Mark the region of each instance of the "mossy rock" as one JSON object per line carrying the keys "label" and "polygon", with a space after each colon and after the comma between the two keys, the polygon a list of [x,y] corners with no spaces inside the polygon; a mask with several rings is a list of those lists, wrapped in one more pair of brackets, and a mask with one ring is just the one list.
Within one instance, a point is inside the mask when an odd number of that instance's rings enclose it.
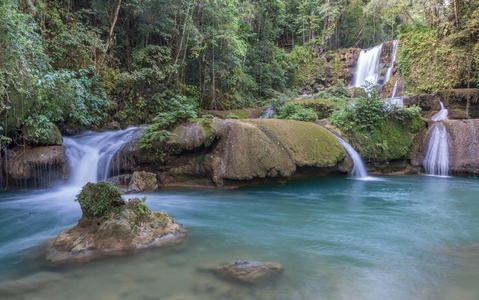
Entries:
{"label": "mossy rock", "polygon": [[296,100],[291,101],[291,103],[298,103],[302,104],[305,108],[309,108],[313,109],[318,116],[319,119],[328,118],[331,113],[338,108],[338,104],[330,100],[324,99],[298,99]]}
{"label": "mossy rock", "polygon": [[98,218],[110,218],[112,213],[120,213],[124,207],[125,203],[121,196],[122,194],[116,187],[109,183],[105,182],[101,182],[97,183],[87,183],[83,188],[81,192],[76,199],[79,203],[83,213],[82,217],[89,219]]}
{"label": "mossy rock", "polygon": [[25,139],[29,144],[34,145],[53,146],[57,145],[61,145],[63,142],[62,134],[61,133],[57,126],[50,122],[49,121],[45,129],[46,134],[39,134],[37,130],[32,126],[26,126],[23,130],[23,134]]}

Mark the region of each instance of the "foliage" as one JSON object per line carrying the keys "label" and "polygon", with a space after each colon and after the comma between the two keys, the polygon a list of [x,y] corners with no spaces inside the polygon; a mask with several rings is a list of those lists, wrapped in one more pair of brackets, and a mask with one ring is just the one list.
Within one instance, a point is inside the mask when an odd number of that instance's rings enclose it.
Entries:
{"label": "foliage", "polygon": [[402,158],[406,157],[411,147],[411,133],[417,132],[422,125],[421,111],[419,107],[403,107],[391,106],[378,97],[376,90],[367,85],[364,93],[361,98],[353,100],[353,105],[348,104],[344,105],[338,110],[332,113],[331,118],[331,123],[335,126],[341,129],[343,133],[347,135],[353,147],[358,150],[362,157],[366,157],[371,162]]}
{"label": "foliage", "polygon": [[281,119],[286,119],[302,121],[309,122],[315,121],[317,120],[317,116],[313,109],[307,108],[305,108],[302,104],[296,103],[288,103],[281,108],[279,112],[278,118]]}
{"label": "foliage", "polygon": [[100,182],[98,183],[87,183],[83,188],[80,194],[77,196],[75,201],[78,201],[82,210],[83,214],[87,219],[102,218],[110,218],[112,213],[118,214],[120,212],[124,209],[125,203],[121,196],[123,194],[114,186],[105,182]]}
{"label": "foliage", "polygon": [[136,212],[139,216],[148,214],[150,211],[147,204],[146,205],[147,196],[145,196],[140,200],[142,201],[138,203],[136,207]]}

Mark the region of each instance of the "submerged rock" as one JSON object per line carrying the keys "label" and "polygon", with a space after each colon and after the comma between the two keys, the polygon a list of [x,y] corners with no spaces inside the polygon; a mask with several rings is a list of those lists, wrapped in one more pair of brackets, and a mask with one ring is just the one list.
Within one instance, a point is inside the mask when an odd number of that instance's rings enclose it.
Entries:
{"label": "submerged rock", "polygon": [[4,281],[0,283],[0,295],[4,297],[5,296],[18,296],[23,295],[26,293],[31,293],[50,284],[57,282],[61,280],[61,276],[59,273],[45,272],[38,272],[19,279],[11,280]]}
{"label": "submerged rock", "polygon": [[238,261],[233,264],[228,265],[220,267],[215,270],[215,273],[219,276],[226,279],[237,281],[244,283],[255,284],[261,283],[272,278],[277,276],[283,272],[284,268],[282,265],[276,262],[267,262],[245,261]]}

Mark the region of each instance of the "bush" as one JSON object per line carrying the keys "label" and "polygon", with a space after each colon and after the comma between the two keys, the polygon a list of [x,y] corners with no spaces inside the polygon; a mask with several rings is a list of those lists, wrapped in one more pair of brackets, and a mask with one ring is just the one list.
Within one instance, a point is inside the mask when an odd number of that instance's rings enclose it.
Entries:
{"label": "bush", "polygon": [[120,212],[125,208],[125,203],[121,196],[123,194],[114,186],[105,182],[101,182],[97,183],[87,183],[83,188],[81,192],[77,197],[75,201],[78,201],[82,210],[83,216],[88,219],[101,218],[110,218],[111,214]]}
{"label": "bush", "polygon": [[313,109],[307,108],[305,108],[302,104],[296,103],[288,103],[280,109],[280,112],[278,116],[279,119],[286,119],[302,121],[310,122],[315,121],[317,120],[317,116]]}

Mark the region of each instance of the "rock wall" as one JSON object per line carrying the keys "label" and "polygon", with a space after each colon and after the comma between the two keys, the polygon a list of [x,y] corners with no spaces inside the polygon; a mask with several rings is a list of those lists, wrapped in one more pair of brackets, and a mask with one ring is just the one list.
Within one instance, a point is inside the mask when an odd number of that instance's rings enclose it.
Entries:
{"label": "rock wall", "polygon": [[479,174],[479,119],[471,119],[469,120],[447,120],[443,121],[446,125],[449,136],[449,167],[450,171],[453,175],[472,174]]}
{"label": "rock wall", "polygon": [[64,181],[68,178],[69,170],[66,154],[66,148],[63,146],[46,146],[44,147],[28,147],[22,148],[18,147],[13,149],[13,155],[7,159],[7,163],[3,165],[3,173],[9,177],[9,185],[23,184],[35,187],[45,187],[50,186],[57,181]]}
{"label": "rock wall", "polygon": [[344,149],[335,136],[322,127],[311,123],[288,120],[267,119],[243,120],[222,120],[215,118],[186,123],[179,126],[174,130],[172,136],[165,147],[156,152],[137,148],[131,153],[128,165],[122,167],[132,170],[143,170],[158,174],[162,185],[214,187],[235,187],[245,183],[269,177],[283,180],[301,172],[326,174],[334,172],[347,172],[351,170],[352,164]]}

